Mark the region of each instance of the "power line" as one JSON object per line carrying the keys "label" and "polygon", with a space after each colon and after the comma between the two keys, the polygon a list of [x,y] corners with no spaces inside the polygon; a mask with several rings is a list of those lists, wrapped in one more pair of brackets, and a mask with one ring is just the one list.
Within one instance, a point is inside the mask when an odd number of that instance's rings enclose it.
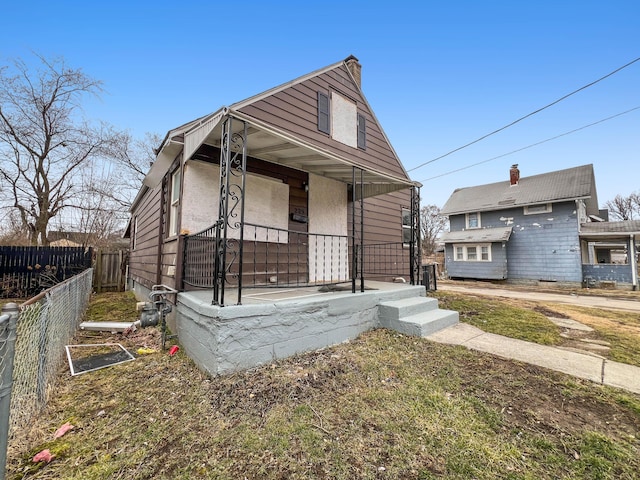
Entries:
{"label": "power line", "polygon": [[506,125],[483,136],[462,146],[448,152],[440,156],[407,170],[409,172],[417,169],[441,159],[481,141],[516,124],[521,121],[542,111],[556,104],[581,91],[592,86],[601,81],[611,76],[625,68],[639,61],[640,61],[640,57],[639,57],[620,67],[598,79],[588,84],[583,86],[572,92],[522,117]]}
{"label": "power line", "polygon": [[498,156],[463,167],[438,175],[420,181],[420,183],[426,182],[435,179],[465,170],[507,156],[542,144],[579,131],[615,118],[631,112],[640,109],[640,105],[631,109],[627,110],[584,126],[575,129],[555,136],[529,145]]}

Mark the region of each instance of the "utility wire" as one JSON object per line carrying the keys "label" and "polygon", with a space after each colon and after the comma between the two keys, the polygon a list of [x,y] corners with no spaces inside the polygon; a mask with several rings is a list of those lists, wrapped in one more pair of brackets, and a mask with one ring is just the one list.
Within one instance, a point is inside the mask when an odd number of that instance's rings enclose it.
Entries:
{"label": "utility wire", "polygon": [[410,172],[441,159],[481,141],[489,137],[514,125],[519,122],[540,112],[556,104],[581,91],[592,86],[601,81],[611,76],[625,68],[639,61],[640,61],[640,57],[639,57],[620,67],[598,79],[550,103],[506,125],[483,136],[462,146],[448,152],[440,156],[407,170],[407,172]]}
{"label": "utility wire", "polygon": [[640,105],[633,108],[595,122],[561,134],[555,136],[529,145],[498,156],[494,157],[463,167],[432,177],[420,181],[420,183],[426,182],[435,179],[465,170],[507,156],[545,143],[571,134],[590,127],[607,121],[634,111],[640,109]]}

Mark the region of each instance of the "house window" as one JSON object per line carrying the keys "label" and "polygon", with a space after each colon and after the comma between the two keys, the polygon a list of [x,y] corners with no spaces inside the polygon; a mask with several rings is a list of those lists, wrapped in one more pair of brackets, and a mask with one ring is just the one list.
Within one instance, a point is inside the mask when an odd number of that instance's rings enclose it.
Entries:
{"label": "house window", "polygon": [[330,123],[329,102],[329,98],[326,94],[321,92],[317,92],[318,102],[318,130],[325,133],[330,134]]}
{"label": "house window", "polygon": [[482,244],[474,245],[454,245],[454,253],[455,261],[482,262],[491,262],[491,251],[490,244]]}
{"label": "house window", "polygon": [[402,232],[403,246],[409,246],[411,242],[412,225],[411,216],[411,210],[404,208],[402,210]]}
{"label": "house window", "polygon": [[552,212],[552,203],[547,203],[545,204],[524,206],[524,215],[528,215],[544,213],[548,213]]}
{"label": "house window", "polygon": [[467,213],[466,216],[466,227],[467,229],[471,229],[480,228],[481,226],[481,219],[480,212],[475,212],[471,213]]}
{"label": "house window", "polygon": [[180,169],[178,169],[171,175],[171,184],[169,218],[169,236],[175,236],[178,232],[178,215],[180,195],[180,190],[181,178]]}
{"label": "house window", "polygon": [[131,249],[135,250],[137,243],[138,227],[137,223],[138,221],[138,217],[134,216],[132,223],[132,229],[131,240],[132,238]]}

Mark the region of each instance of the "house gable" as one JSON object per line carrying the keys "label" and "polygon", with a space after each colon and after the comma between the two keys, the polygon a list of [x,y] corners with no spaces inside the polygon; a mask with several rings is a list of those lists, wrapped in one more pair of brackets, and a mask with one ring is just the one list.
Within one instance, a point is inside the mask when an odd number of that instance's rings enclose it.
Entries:
{"label": "house gable", "polygon": [[[394,177],[409,180],[409,176],[397,156],[347,65],[348,59],[231,106],[230,109],[245,114],[249,117],[273,126],[302,141],[345,158],[350,158],[354,163]],[[329,118],[319,120],[319,114],[329,113]],[[324,110],[323,99],[328,99],[328,111]]]}

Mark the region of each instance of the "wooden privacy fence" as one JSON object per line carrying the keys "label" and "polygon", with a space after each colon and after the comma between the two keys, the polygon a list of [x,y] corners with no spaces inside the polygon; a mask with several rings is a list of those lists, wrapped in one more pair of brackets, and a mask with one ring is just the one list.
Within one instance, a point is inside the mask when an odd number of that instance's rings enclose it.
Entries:
{"label": "wooden privacy fence", "polygon": [[28,298],[82,272],[92,266],[92,249],[81,247],[36,247],[14,246],[0,246],[0,298]]}
{"label": "wooden privacy fence", "polygon": [[98,293],[106,291],[124,291],[126,276],[126,268],[128,261],[128,256],[127,252],[122,250],[116,251],[107,251],[97,250],[94,267],[94,275],[93,282],[94,290]]}

